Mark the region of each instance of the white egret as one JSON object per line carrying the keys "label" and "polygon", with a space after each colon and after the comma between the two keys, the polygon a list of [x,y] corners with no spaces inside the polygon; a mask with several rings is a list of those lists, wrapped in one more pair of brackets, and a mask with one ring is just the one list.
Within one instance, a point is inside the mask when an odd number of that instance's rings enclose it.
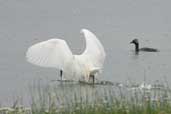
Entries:
{"label": "white egret", "polygon": [[69,47],[65,41],[61,39],[52,39],[35,44],[30,47],[29,48],[26,54],[27,61],[33,64],[44,67],[48,67],[55,68],[60,70],[60,76],[70,80],[78,80],[83,79],[84,81],[88,81],[92,80],[94,84],[95,79],[95,75],[98,75],[103,67],[103,66],[105,59],[105,55],[106,57],[105,51],[101,43],[98,39],[93,33],[86,29],[82,29],[80,33],[83,33],[86,41],[86,47],[83,53],[79,55],[74,55],[69,48]]}

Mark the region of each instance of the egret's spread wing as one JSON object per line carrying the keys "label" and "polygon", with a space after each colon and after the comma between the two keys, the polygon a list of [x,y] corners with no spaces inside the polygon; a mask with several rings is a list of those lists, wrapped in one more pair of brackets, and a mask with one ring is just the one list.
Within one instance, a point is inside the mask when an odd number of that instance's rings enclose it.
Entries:
{"label": "egret's spread wing", "polygon": [[81,57],[86,58],[87,63],[91,63],[92,67],[96,67],[101,68],[103,65],[105,59],[106,53],[105,55],[105,51],[101,43],[98,39],[93,33],[86,29],[82,29],[81,33],[82,32],[83,33],[86,40],[86,48],[82,55],[81,56]]}
{"label": "egret's spread wing", "polygon": [[71,60],[73,56],[72,53],[69,48],[67,44],[64,40],[58,39],[52,39],[38,43],[34,45],[29,48],[26,54],[27,61],[28,61],[33,64],[45,67],[51,67],[61,69],[63,69],[65,62]]}

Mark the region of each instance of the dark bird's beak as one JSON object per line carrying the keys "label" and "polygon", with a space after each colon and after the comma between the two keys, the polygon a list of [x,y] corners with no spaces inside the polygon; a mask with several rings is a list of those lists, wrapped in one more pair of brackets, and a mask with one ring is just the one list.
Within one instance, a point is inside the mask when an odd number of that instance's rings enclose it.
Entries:
{"label": "dark bird's beak", "polygon": [[132,44],[134,42],[132,41],[129,43]]}

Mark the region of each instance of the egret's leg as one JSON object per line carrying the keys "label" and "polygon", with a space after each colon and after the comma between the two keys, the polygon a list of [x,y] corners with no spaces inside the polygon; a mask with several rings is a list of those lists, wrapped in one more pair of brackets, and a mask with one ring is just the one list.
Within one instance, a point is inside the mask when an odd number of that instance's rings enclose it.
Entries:
{"label": "egret's leg", "polygon": [[96,76],[92,75],[93,83],[94,85],[95,81],[95,77]]}
{"label": "egret's leg", "polygon": [[91,79],[94,85],[95,82],[95,76],[94,75],[90,75],[89,78],[90,81]]}
{"label": "egret's leg", "polygon": [[62,82],[63,71],[61,70],[60,70],[60,76]]}

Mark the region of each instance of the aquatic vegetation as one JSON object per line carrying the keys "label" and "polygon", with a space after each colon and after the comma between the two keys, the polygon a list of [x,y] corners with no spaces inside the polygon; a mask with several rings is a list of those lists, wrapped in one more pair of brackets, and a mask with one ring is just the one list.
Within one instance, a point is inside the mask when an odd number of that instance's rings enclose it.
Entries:
{"label": "aquatic vegetation", "polygon": [[[12,108],[6,109],[0,109],[0,114],[171,114],[171,93],[170,89],[167,84],[163,84],[156,82],[152,84],[150,88],[142,88],[142,83],[136,86],[128,85],[120,84],[106,85],[89,85],[72,83],[64,84],[57,84],[55,83],[51,85],[45,86],[39,85],[35,85],[30,89],[32,101],[31,105],[31,109],[26,111],[25,107],[18,107],[16,106]],[[145,84],[148,85],[150,84]]]}

